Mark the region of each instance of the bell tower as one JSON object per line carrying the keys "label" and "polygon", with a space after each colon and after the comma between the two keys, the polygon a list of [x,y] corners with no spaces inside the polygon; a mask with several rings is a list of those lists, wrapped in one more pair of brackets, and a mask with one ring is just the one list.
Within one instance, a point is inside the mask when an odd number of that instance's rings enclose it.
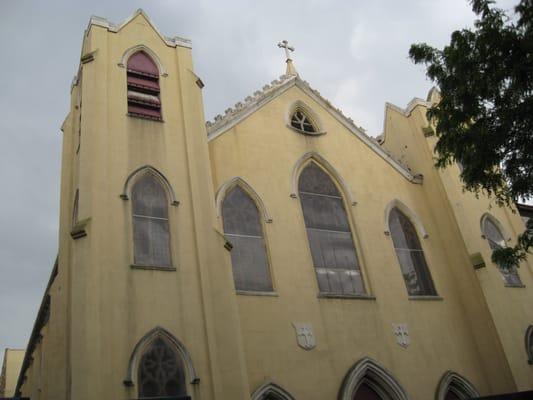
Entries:
{"label": "bell tower", "polygon": [[72,85],[71,109],[63,125],[60,243],[57,279],[65,288],[52,305],[64,311],[63,332],[65,347],[61,352],[65,360],[64,395],[55,398],[80,399],[110,399],[143,397],[143,393],[162,395],[168,382],[147,382],[139,366],[145,354],[159,346],[175,356],[182,368],[184,384],[174,390],[185,399],[245,399],[249,396],[238,315],[228,252],[224,248],[224,238],[215,229],[215,208],[202,98],[203,83],[193,70],[190,40],[163,36],[141,9],[119,26],[99,17],[92,17],[84,36],[79,70]]}

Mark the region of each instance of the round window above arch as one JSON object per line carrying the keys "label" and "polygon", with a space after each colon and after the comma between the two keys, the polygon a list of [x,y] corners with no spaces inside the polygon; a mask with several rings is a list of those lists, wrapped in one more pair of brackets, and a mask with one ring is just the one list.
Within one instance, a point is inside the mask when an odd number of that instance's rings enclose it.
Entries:
{"label": "round window above arch", "polygon": [[322,135],[326,133],[322,128],[317,114],[313,112],[310,108],[300,101],[296,101],[289,109],[287,124],[290,128],[302,134],[315,136],[318,135]]}

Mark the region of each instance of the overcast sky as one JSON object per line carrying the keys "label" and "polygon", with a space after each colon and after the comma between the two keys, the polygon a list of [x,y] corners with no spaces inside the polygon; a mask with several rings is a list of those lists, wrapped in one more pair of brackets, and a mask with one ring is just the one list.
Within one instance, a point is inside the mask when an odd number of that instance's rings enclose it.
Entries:
{"label": "overcast sky", "polygon": [[[68,110],[70,85],[79,62],[82,35],[91,15],[98,15],[118,24],[142,7],[162,33],[169,36],[178,35],[192,40],[195,69],[206,85],[203,90],[206,116],[210,119],[285,72],[284,53],[275,45],[284,38],[297,48],[292,57],[299,75],[374,137],[381,133],[385,101],[404,107],[412,97],[425,97],[432,84],[425,79],[423,67],[412,65],[407,56],[410,44],[424,41],[441,48],[447,42],[453,30],[470,26],[475,18],[466,0],[286,1],[226,1],[130,0],[54,1],[0,0],[0,171],[2,184],[0,203],[0,348],[25,348],[57,251],[61,135],[60,126]],[[511,8],[517,1],[505,0],[498,3],[504,8]]]}

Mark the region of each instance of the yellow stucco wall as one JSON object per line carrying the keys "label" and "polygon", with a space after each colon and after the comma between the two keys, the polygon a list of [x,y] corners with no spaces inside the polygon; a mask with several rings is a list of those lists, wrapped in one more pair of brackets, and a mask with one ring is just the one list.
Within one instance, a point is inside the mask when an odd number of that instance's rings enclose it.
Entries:
{"label": "yellow stucco wall", "polygon": [[20,370],[25,351],[24,349],[5,349],[0,380],[0,397],[10,397],[14,395],[17,380]]}
{"label": "yellow stucco wall", "polygon": [[[72,90],[71,110],[63,125],[60,239],[57,275],[48,289],[51,300],[49,322],[39,327],[20,391],[33,399],[120,399],[137,397],[136,377],[126,384],[129,362],[139,359],[134,350],[142,337],[159,326],[179,340],[188,351],[200,381],[187,384],[192,400],[249,399],[252,392],[266,382],[275,382],[297,399],[335,399],[346,373],[358,360],[369,356],[392,374],[413,400],[433,398],[443,373],[451,369],[468,379],[482,395],[532,388],[533,380],[522,346],[524,327],[532,320],[529,308],[531,272],[529,264],[520,270],[526,289],[504,289],[493,266],[474,272],[468,255],[479,250],[488,261],[490,251],[473,227],[489,203],[461,193],[455,171],[436,172],[431,165],[432,140],[424,137],[420,129],[427,124],[424,106],[416,107],[409,116],[389,109],[385,123],[385,147],[411,169],[390,160],[374,141],[354,133],[330,107],[297,82],[246,117],[207,139],[200,88],[196,84],[190,48],[167,44],[140,11],[127,23],[118,28],[92,22],[84,39],[80,72]],[[302,156],[311,152],[330,165],[328,172],[345,183],[341,186],[368,295],[364,298],[320,298],[299,200],[293,196],[294,167]],[[273,221],[263,223],[275,293],[269,296],[235,294],[229,253],[225,249],[216,191],[237,176],[255,190]],[[144,166],[152,166],[167,179],[180,205],[168,205],[173,270],[143,270],[133,268],[131,201],[120,197],[130,174]],[[394,199],[403,203],[424,227],[428,238],[419,237],[439,296],[432,298],[409,298],[390,237],[386,233],[385,209]],[[163,123],[127,117],[126,72],[121,62],[127,50],[142,44],[156,55],[165,72],[160,77]],[[312,138],[287,127],[287,113],[297,101],[307,106],[326,133]],[[317,346],[308,352],[297,345],[293,322],[312,324]],[[75,240],[70,236],[75,192],[79,190],[78,221],[89,219],[85,226],[87,236]],[[407,323],[411,344],[405,349],[396,343],[391,324]],[[516,240],[519,218],[504,210],[493,210]],[[421,184],[413,176],[418,173],[425,175]]]}

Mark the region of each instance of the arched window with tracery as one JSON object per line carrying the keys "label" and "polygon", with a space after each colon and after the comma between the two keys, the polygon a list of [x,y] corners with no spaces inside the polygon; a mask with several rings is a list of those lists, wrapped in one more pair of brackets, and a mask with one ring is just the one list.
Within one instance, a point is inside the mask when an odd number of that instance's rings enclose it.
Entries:
{"label": "arched window with tracery", "polygon": [[127,67],[127,89],[128,111],[129,115],[158,120],[161,120],[161,108],[159,78],[159,71],[154,61],[143,51],[138,51],[131,56],[128,60]]}
{"label": "arched window with tracery", "polygon": [[299,108],[297,108],[293,113],[291,117],[291,121],[290,122],[292,127],[304,133],[311,134],[317,133],[316,124],[312,120],[307,114],[306,112]]}
{"label": "arched window with tracery", "polygon": [[227,192],[222,204],[222,212],[224,233],[232,245],[231,256],[235,289],[241,291],[260,291],[271,292],[273,289],[263,232],[263,228],[260,218],[260,213],[254,200],[237,184]]}
{"label": "arched window with tracery", "polygon": [[169,230],[168,205],[167,195],[164,188],[158,179],[152,173],[144,173],[134,184],[132,190],[132,207],[134,250],[134,265],[141,266],[171,267],[170,235]]}
{"label": "arched window with tracery", "polygon": [[405,283],[409,295],[415,296],[420,295],[436,295],[436,292],[415,227],[406,215],[401,212],[396,206],[389,212],[389,229]]}
{"label": "arched window with tracery", "polygon": [[365,293],[365,288],[348,218],[345,208],[344,200],[337,186],[327,173],[313,161],[306,165],[299,176],[298,188],[310,250],[317,277],[320,292],[324,294],[351,295],[360,295]]}
{"label": "arched window with tracery", "polygon": [[141,357],[138,369],[138,394],[140,399],[152,399],[171,398],[175,399],[184,398],[187,394],[185,372],[183,364],[175,348],[162,337],[156,337],[149,345]]}
{"label": "arched window with tracery", "polygon": [[[495,221],[486,214],[482,221],[482,232],[492,251],[506,247],[506,242],[502,232]],[[499,268],[506,286],[522,287],[523,285],[515,267],[508,269]]]}

